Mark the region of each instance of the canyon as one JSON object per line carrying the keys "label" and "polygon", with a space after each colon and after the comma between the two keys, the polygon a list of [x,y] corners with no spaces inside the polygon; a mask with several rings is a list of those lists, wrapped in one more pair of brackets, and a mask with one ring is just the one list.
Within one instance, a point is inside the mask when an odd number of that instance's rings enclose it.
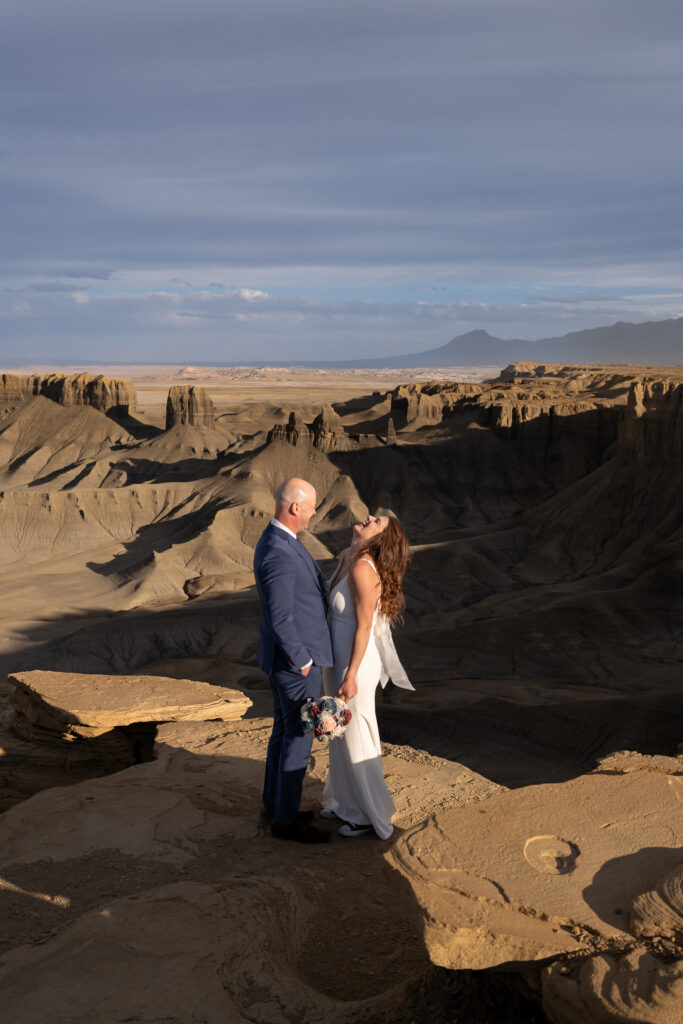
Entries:
{"label": "canyon", "polygon": [[[33,1024],[49,1004],[70,1020],[211,1020],[451,1021],[457,1005],[472,1023],[645,1021],[672,1024],[682,997],[683,873],[683,700],[681,693],[683,601],[683,372],[680,368],[513,363],[492,378],[368,380],[338,374],[297,392],[282,375],[260,372],[257,394],[238,378],[218,395],[211,376],[188,367],[141,400],[139,383],[105,374],[0,374],[0,811],[0,898],[7,910],[0,940],[0,976],[13,1021]],[[406,615],[394,638],[416,693],[389,688],[377,697],[386,775],[398,809],[393,841],[334,842],[327,853],[283,849],[258,827],[258,800],[270,711],[269,686],[255,662],[259,612],[251,565],[254,544],[271,516],[275,487],[287,475],[303,475],[317,487],[318,513],[301,539],[329,576],[354,523],[372,511],[397,514],[412,541]],[[326,749],[317,746],[306,782],[306,805],[315,808],[325,775]],[[313,949],[335,978],[300,977]],[[341,972],[334,965],[340,948],[352,950]],[[160,951],[168,967],[153,980]]]}

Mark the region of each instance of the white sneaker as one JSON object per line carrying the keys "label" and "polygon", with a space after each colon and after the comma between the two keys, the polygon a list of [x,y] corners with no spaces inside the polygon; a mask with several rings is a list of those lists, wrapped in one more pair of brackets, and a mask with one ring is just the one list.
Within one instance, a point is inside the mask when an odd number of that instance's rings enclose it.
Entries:
{"label": "white sneaker", "polygon": [[346,823],[339,828],[338,833],[340,836],[349,837],[355,837],[363,834],[372,831],[372,826],[368,825],[356,825],[352,823]]}
{"label": "white sneaker", "polygon": [[339,816],[333,810],[329,809],[322,809],[319,813],[319,817],[326,819],[338,819],[339,821]]}

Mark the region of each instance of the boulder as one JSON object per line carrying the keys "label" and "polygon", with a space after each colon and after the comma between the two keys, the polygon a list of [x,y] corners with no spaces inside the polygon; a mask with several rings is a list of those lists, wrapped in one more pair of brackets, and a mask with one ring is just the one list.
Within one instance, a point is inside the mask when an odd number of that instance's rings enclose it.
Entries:
{"label": "boulder", "polygon": [[208,392],[205,388],[193,385],[180,385],[169,388],[166,410],[166,430],[178,425],[206,426],[213,427],[215,423],[215,408]]}
{"label": "boulder", "polygon": [[598,951],[605,942],[633,941],[628,932],[628,908],[634,898],[650,890],[680,862],[680,847],[683,843],[683,778],[642,772],[622,775],[586,775],[561,784],[529,787],[492,797],[480,807],[464,807],[441,814],[399,838],[388,859],[409,879],[424,913],[424,937],[434,964],[455,969],[480,969],[511,961],[531,961],[579,950]]}

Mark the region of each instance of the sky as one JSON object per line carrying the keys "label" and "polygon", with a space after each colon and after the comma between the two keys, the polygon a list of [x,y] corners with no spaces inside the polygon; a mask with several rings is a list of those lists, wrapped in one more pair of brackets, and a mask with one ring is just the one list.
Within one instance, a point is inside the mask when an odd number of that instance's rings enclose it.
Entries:
{"label": "sky", "polygon": [[0,42],[0,360],[183,363],[372,358],[433,348],[479,327],[500,338],[543,338],[623,320],[639,322],[683,315],[683,8],[679,0],[292,0],[121,0],[107,5],[89,0],[8,0]]}

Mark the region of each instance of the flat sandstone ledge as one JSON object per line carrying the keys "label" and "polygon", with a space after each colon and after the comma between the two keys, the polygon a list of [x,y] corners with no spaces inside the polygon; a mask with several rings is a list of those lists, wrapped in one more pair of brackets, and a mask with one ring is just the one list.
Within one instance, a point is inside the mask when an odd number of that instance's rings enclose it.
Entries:
{"label": "flat sandstone ledge", "polygon": [[98,675],[43,671],[31,671],[8,676],[8,681],[16,686],[11,701],[15,712],[33,725],[47,730],[78,735],[91,730],[108,730],[137,723],[156,723],[182,721],[236,720],[242,718],[251,705],[249,698],[240,691],[191,680],[139,675]]}

